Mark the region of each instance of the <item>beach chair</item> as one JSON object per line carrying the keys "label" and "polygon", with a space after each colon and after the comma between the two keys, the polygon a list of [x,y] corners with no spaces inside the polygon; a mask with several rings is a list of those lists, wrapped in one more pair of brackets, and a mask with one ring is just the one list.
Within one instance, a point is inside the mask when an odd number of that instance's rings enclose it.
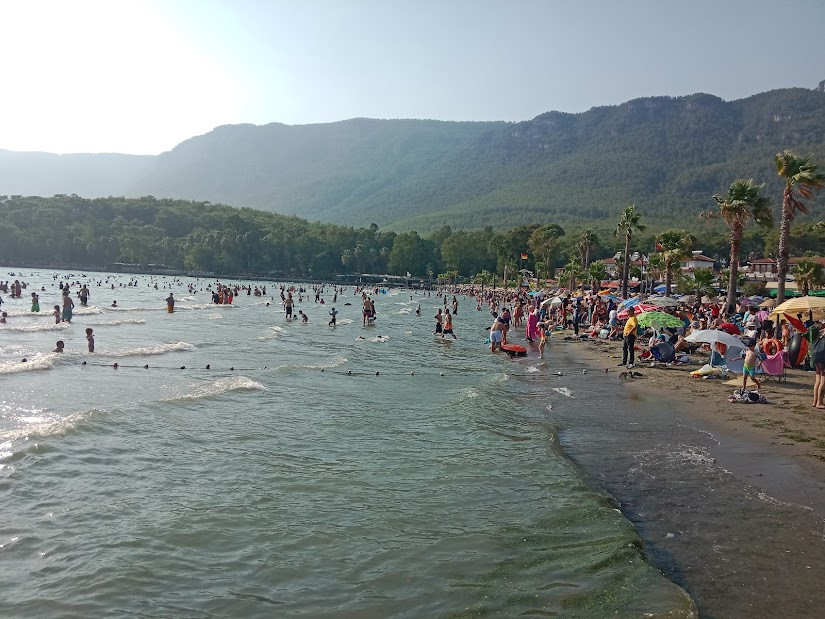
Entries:
{"label": "beach chair", "polygon": [[785,372],[786,365],[785,356],[783,355],[783,351],[778,351],[773,355],[767,356],[762,362],[760,367],[762,371],[759,373],[767,379],[773,380],[780,382],[787,379],[786,370]]}

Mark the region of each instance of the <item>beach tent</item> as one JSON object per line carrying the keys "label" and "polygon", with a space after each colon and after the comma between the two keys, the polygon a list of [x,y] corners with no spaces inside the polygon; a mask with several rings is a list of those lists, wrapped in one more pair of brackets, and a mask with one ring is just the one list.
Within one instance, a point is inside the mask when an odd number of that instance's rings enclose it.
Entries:
{"label": "beach tent", "polygon": [[[692,343],[707,343],[711,345],[712,351],[716,351],[711,357],[710,367],[726,366],[728,370],[741,373],[743,362],[739,359],[742,355],[743,351],[746,347],[740,338],[725,331],[717,329],[697,330],[686,336],[685,340]],[[721,355],[715,348],[716,343],[722,344],[726,346],[725,354]]]}
{"label": "beach tent", "polygon": [[[634,310],[637,316],[641,313],[658,311],[660,308],[656,306],[643,303],[641,303],[634,306]],[[628,316],[628,308],[618,311],[617,318],[621,320],[625,320]],[[681,321],[680,324],[681,327]]]}

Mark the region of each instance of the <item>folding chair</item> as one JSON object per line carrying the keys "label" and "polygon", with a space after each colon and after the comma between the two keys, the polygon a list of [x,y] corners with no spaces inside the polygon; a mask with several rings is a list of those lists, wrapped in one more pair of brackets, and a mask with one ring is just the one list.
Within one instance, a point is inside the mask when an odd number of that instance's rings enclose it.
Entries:
{"label": "folding chair", "polygon": [[787,377],[785,369],[787,364],[783,352],[785,351],[777,351],[774,355],[766,356],[766,358],[762,361],[760,374],[764,376],[767,379],[771,379],[780,382],[787,379]]}

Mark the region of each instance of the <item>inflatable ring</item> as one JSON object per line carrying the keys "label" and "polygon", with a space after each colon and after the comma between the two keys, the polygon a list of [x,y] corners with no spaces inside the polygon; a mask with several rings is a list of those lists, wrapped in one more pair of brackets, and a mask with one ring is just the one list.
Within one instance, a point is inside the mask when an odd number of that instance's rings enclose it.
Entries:
{"label": "inflatable ring", "polygon": [[781,342],[775,338],[771,338],[764,342],[762,352],[769,356],[773,356],[782,350],[783,347]]}

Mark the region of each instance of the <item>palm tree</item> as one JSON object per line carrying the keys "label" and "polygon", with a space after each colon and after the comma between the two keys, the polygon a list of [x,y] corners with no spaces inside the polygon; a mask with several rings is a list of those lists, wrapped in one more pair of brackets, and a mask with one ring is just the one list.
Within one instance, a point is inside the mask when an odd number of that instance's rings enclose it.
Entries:
{"label": "palm tree", "polygon": [[741,243],[745,228],[751,219],[759,225],[767,227],[772,225],[772,218],[769,206],[769,199],[760,193],[765,184],[755,185],[752,179],[739,179],[732,183],[724,196],[714,195],[713,198],[719,206],[718,214],[728,227],[730,232],[730,258],[729,271],[730,277],[728,283],[726,306],[727,311],[733,313],[736,300],[736,283],[738,279],[738,272]]}
{"label": "palm tree", "polygon": [[811,157],[798,157],[788,150],[774,156],[778,175],[784,178],[786,184],[783,194],[782,212],[779,232],[778,253],[778,260],[777,305],[785,301],[785,280],[788,270],[790,225],[797,212],[808,214],[808,208],[796,194],[806,199],[812,198],[814,190],[825,187],[825,175],[817,171],[817,165],[811,161]]}
{"label": "palm tree", "polygon": [[582,234],[578,243],[578,249],[582,258],[582,265],[585,270],[589,268],[590,264],[590,254],[592,249],[598,244],[599,240],[597,234],[594,229],[588,227]]}
{"label": "palm tree", "polygon": [[587,277],[594,291],[598,291],[602,281],[606,279],[609,275],[606,265],[602,262],[593,262],[587,270]]}
{"label": "palm tree", "polygon": [[712,285],[716,278],[715,272],[710,268],[700,268],[694,270],[688,275],[685,276],[684,281],[685,288],[699,300],[706,294],[716,295],[716,291],[713,289]]}
{"label": "palm tree", "polygon": [[803,260],[798,261],[793,271],[794,276],[798,286],[803,296],[807,296],[811,289],[817,289],[822,287],[825,282],[825,271],[822,264],[813,260]]}
{"label": "palm tree", "polygon": [[622,296],[627,298],[628,294],[628,279],[630,263],[630,247],[631,239],[634,233],[644,231],[646,227],[640,223],[640,214],[635,211],[635,205],[631,204],[624,209],[620,219],[614,232],[614,236],[618,236],[623,235],[625,239],[625,247],[623,257],[622,282]]}
{"label": "palm tree", "polygon": [[665,293],[668,297],[671,293],[674,265],[678,266],[680,262],[691,255],[690,252],[696,239],[684,230],[672,229],[662,231],[656,238],[656,244],[660,254],[665,273]]}

